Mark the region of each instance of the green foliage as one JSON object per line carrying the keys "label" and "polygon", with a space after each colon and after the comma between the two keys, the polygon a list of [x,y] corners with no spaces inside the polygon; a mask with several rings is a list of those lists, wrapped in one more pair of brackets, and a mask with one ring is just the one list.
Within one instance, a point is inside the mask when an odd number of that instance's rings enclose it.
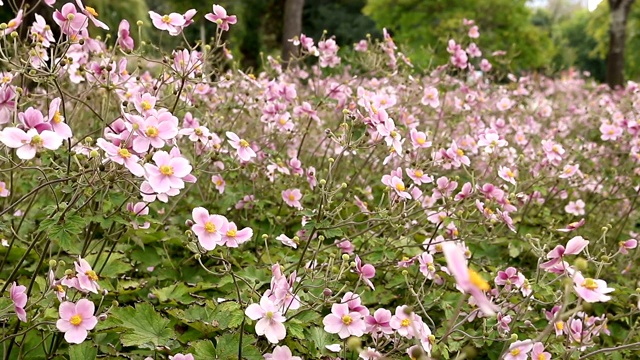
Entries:
{"label": "green foliage", "polygon": [[70,360],[92,360],[96,359],[97,355],[97,349],[89,342],[83,342],[82,344],[74,345],[69,348],[69,352]]}
{"label": "green foliage", "polygon": [[135,305],[135,309],[132,307],[121,307],[114,310],[110,318],[113,319],[112,324],[125,330],[121,337],[122,346],[135,346],[152,348],[156,346],[165,346],[175,335],[174,331],[168,326],[170,321],[158,314],[152,305],[147,303],[140,303]]}
{"label": "green foliage", "polygon": [[508,51],[507,58],[504,62],[512,71],[523,70],[544,69],[548,63],[548,59],[553,53],[553,46],[548,36],[530,22],[531,13],[525,4],[526,0],[404,0],[400,1],[388,0],[369,0],[363,11],[372,17],[380,27],[385,27],[390,30],[396,42],[407,46],[402,50],[409,55],[414,64],[421,66],[445,64],[450,56],[445,50],[447,41],[453,38],[460,39],[465,33],[467,28],[462,25],[462,19],[474,19],[479,27],[481,35],[477,42],[480,47]]}

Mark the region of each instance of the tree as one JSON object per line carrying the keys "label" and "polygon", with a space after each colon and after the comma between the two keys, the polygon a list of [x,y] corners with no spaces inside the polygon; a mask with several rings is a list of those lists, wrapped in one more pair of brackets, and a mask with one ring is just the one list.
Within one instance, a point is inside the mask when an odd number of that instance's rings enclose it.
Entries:
{"label": "tree", "polygon": [[283,25],[282,44],[282,58],[284,62],[288,62],[293,54],[295,55],[296,48],[289,39],[299,36],[302,30],[302,17],[304,5],[304,0],[286,0],[285,5]]}
{"label": "tree", "polygon": [[607,58],[607,83],[612,88],[623,85],[624,80],[624,54],[626,38],[626,29],[628,16],[632,5],[635,0],[609,0],[610,16],[609,39],[609,48]]}

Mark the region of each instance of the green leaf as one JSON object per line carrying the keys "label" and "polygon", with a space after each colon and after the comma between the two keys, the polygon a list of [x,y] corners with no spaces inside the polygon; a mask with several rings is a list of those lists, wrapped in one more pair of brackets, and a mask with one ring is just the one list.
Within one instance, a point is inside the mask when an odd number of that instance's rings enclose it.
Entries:
{"label": "green leaf", "polygon": [[[240,341],[240,334],[226,334],[216,338],[217,345],[216,348],[217,359],[222,360],[238,360],[238,349]],[[243,336],[242,353],[242,358],[250,360],[263,360],[263,356],[252,343],[256,340],[253,337],[245,335]]]}
{"label": "green leaf", "polygon": [[119,308],[113,311],[113,317],[119,321],[121,326],[131,331],[121,336],[121,341],[124,346],[139,346],[151,344],[155,346],[165,345],[171,339],[175,336],[174,330],[168,327],[170,321],[164,318],[155,311],[152,305],[145,303],[136,304],[135,310],[133,307]]}
{"label": "green leaf", "polygon": [[240,326],[244,317],[244,313],[241,309],[239,304],[233,301],[227,301],[220,304],[216,307],[214,318],[218,323],[219,329],[236,328]]}
{"label": "green leaf", "polygon": [[216,350],[212,342],[208,340],[200,340],[192,343],[193,352],[196,359],[216,359]]}
{"label": "green leaf", "polygon": [[193,291],[183,283],[179,283],[164,288],[158,289],[154,289],[152,292],[158,299],[161,303],[168,302],[174,302],[184,304],[189,304],[194,302],[196,300],[189,294]]}
{"label": "green leaf", "polygon": [[303,324],[296,321],[292,321],[287,323],[287,331],[290,336],[300,339],[305,339],[304,332],[304,328]]}
{"label": "green leaf", "polygon": [[331,340],[330,335],[322,329],[317,327],[314,327],[307,330],[309,339],[315,346],[320,352],[324,351],[326,346],[332,343]]}
{"label": "green leaf", "polygon": [[70,360],[91,360],[96,359],[97,355],[97,348],[93,347],[91,342],[83,342],[82,344],[70,346],[69,351]]}

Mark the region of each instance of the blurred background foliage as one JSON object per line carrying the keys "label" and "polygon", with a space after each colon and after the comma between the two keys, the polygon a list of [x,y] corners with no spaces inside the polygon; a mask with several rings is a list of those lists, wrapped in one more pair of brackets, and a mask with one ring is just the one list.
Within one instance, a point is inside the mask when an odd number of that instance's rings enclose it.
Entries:
{"label": "blurred background foliage", "polygon": [[[462,26],[462,18],[475,20],[480,29],[481,35],[477,42],[481,49],[506,50],[508,55],[503,58],[490,58],[493,63],[511,72],[532,71],[553,75],[572,68],[587,71],[597,80],[604,81],[609,38],[609,17],[608,0],[603,1],[592,13],[586,7],[587,0],[305,0],[303,11],[303,33],[316,39],[333,36],[345,52],[349,51],[352,44],[369,36],[374,39],[382,38],[382,28],[387,28],[396,42],[418,69],[426,69],[447,62],[446,41],[451,38],[461,39],[468,29]],[[242,68],[259,70],[266,54],[276,57],[280,54],[285,0],[215,0],[240,20],[227,35],[228,47]],[[127,19],[131,23],[133,36],[138,37],[137,19],[145,22],[140,31],[142,39],[157,44],[168,51],[182,43],[182,37],[171,37],[159,31],[152,31],[148,13],[150,9],[160,13],[181,12],[195,7],[200,21],[205,13],[211,12],[212,2],[189,0],[85,0],[86,4],[94,7],[99,12],[100,18],[116,30],[120,19]],[[625,76],[632,80],[640,79],[640,60],[636,55],[640,47],[640,3],[636,2],[632,7],[627,28],[627,41]],[[215,33],[215,24],[199,21],[185,31],[185,36],[192,41],[211,38]],[[0,9],[1,19],[5,21],[12,17],[10,7],[6,5]],[[39,4],[38,13],[50,16],[52,10]],[[37,0],[28,0],[35,5]],[[56,7],[67,0],[59,1]]]}

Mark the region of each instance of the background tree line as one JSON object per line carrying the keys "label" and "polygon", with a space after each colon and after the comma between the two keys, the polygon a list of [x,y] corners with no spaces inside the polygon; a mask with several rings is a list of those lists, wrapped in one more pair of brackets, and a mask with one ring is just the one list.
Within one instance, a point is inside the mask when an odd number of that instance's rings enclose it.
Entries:
{"label": "background tree line", "polygon": [[[482,35],[477,41],[480,48],[506,50],[506,56],[491,60],[508,72],[532,71],[553,75],[571,68],[589,72],[598,81],[607,82],[612,86],[623,84],[625,79],[637,80],[640,76],[640,62],[636,55],[640,47],[640,6],[633,0],[604,0],[593,13],[583,7],[580,0],[556,0],[536,1],[536,7],[524,0],[256,0],[216,0],[241,20],[227,36],[230,50],[242,68],[259,69],[265,55],[281,56],[287,60],[292,48],[287,39],[301,32],[317,40],[322,36],[333,36],[344,51],[349,51],[350,45],[368,36],[380,39],[382,27],[387,28],[403,51],[419,70],[446,63],[449,55],[445,50],[448,39],[463,34],[462,18],[475,19]],[[99,12],[101,19],[115,29],[122,18],[129,19],[135,34],[136,20],[143,20],[145,24],[140,31],[142,37],[167,49],[175,47],[181,39],[160,36],[160,32],[150,31],[150,23],[147,12],[151,9],[159,13],[182,12],[192,8],[197,9],[200,15],[211,11],[211,3],[207,1],[183,0],[84,0]],[[185,35],[192,40],[212,37],[215,31],[215,24],[204,24],[200,27],[189,27]],[[28,0],[29,6],[38,6],[39,14],[53,11],[34,0]],[[5,5],[0,11],[1,18],[7,20],[12,17],[10,6]]]}

